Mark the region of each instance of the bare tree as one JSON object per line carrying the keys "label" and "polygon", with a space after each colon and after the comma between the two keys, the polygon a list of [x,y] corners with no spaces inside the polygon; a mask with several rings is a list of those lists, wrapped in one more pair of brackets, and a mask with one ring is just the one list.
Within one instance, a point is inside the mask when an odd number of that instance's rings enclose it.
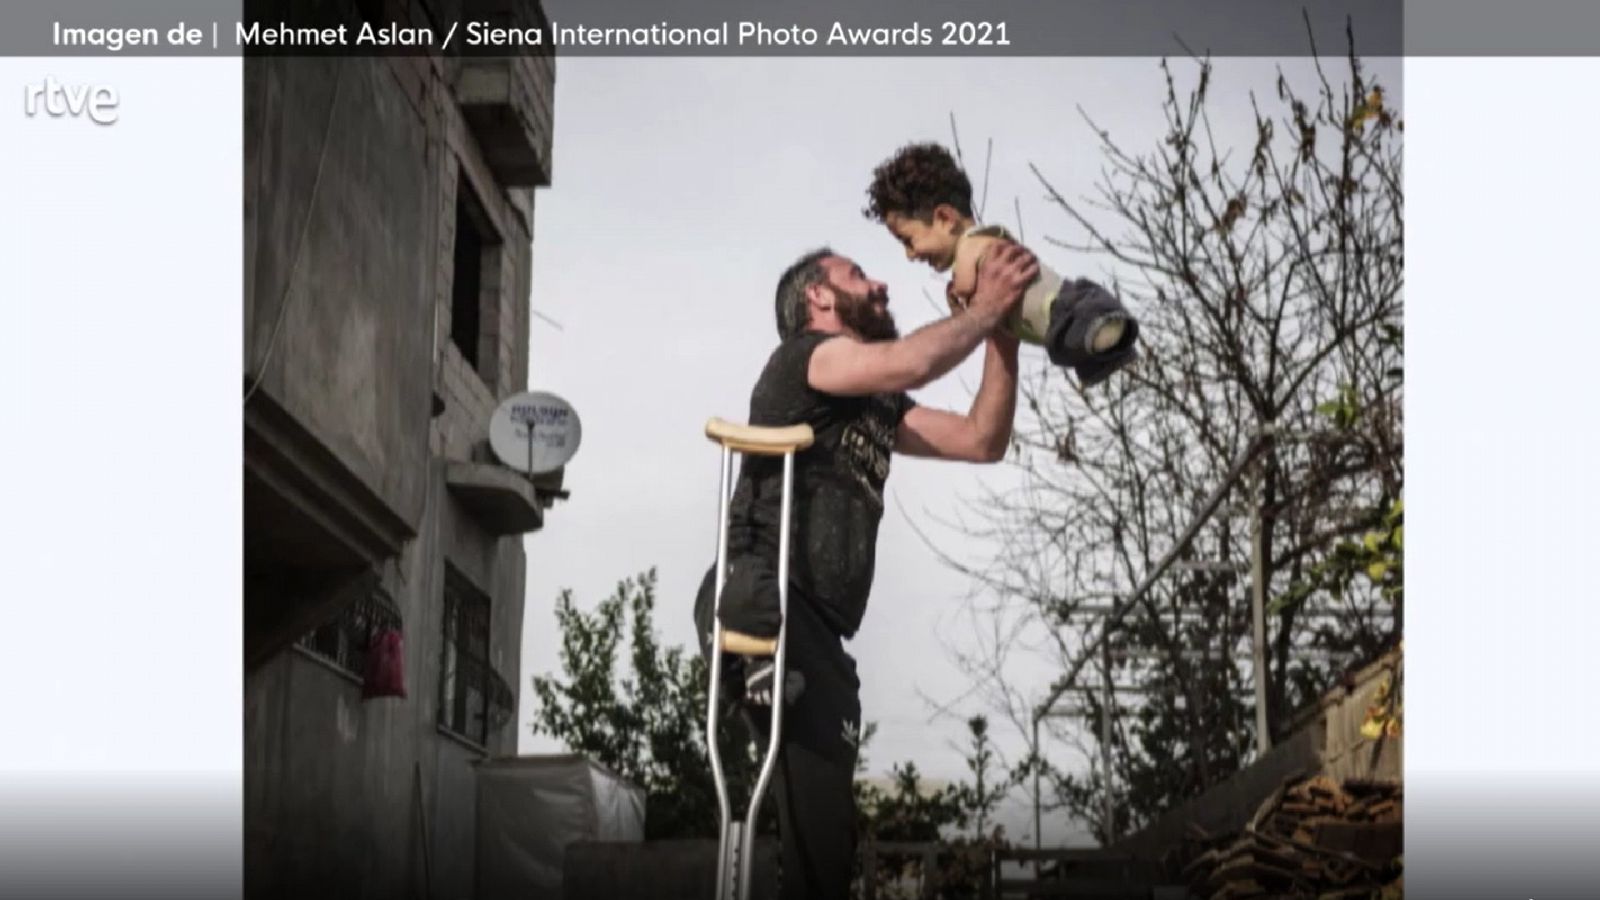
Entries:
{"label": "bare tree", "polygon": [[[1318,60],[1316,88],[1304,99],[1280,72],[1273,98],[1249,96],[1256,136],[1241,150],[1219,145],[1211,125],[1211,62],[1195,59],[1193,84],[1184,89],[1164,61],[1166,137],[1155,148],[1125,149],[1087,115],[1107,164],[1095,197],[1069,201],[1034,167],[1049,198],[1083,234],[1055,244],[1115,260],[1116,290],[1141,321],[1142,359],[1106,384],[1089,390],[1070,388],[1055,369],[1044,366],[1025,380],[1012,456],[1023,487],[978,497],[958,529],[1000,548],[979,565],[944,557],[979,585],[981,650],[960,660],[1001,715],[1021,728],[1034,702],[1004,675],[1006,654],[1034,639],[1070,670],[1081,665],[1109,604],[1131,592],[1168,552],[1264,425],[1276,430],[1247,476],[1197,532],[1174,571],[1143,594],[1108,640],[1115,678],[1139,703],[1121,703],[1113,740],[1120,804],[1136,826],[1232,773],[1254,753],[1250,609],[1245,564],[1251,560],[1251,512],[1259,518],[1265,591],[1274,600],[1269,632],[1268,721],[1275,732],[1345,669],[1391,644],[1401,625],[1397,567],[1368,569],[1371,578],[1329,578],[1329,559],[1351,539],[1393,523],[1403,483],[1401,409],[1403,249],[1402,121],[1351,49],[1343,76],[1331,81]],[[1057,800],[1102,831],[1099,775],[1090,781],[1054,772]],[[1093,735],[1106,711],[1092,682],[1080,685]]]}

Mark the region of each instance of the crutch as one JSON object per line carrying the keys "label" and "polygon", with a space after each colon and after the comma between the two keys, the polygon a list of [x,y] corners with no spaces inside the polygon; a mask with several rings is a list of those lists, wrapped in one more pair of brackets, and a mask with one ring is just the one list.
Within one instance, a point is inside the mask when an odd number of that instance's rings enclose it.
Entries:
{"label": "crutch", "polygon": [[[752,895],[753,853],[757,815],[779,753],[784,702],[790,517],[795,453],[812,445],[814,435],[809,424],[786,427],[741,426],[713,418],[706,424],[706,436],[722,448],[717,557],[707,727],[709,753],[718,797],[720,827],[716,900],[748,900]],[[784,463],[781,501],[778,575],[781,624],[776,639],[763,639],[723,629],[718,615],[725,583],[732,454],[783,456]],[[743,821],[734,821],[717,740],[722,667],[720,662],[724,652],[738,655],[774,657],[770,732],[766,754]]]}

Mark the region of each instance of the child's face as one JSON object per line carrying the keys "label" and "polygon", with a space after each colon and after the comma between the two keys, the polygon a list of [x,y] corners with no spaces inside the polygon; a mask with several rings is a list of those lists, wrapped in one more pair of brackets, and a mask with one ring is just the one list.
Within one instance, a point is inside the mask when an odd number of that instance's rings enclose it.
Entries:
{"label": "child's face", "polygon": [[889,212],[885,218],[885,224],[889,231],[903,245],[908,260],[924,262],[938,272],[947,271],[953,263],[959,232],[959,218],[951,207],[942,205],[935,209],[930,221],[926,222],[897,212]]}

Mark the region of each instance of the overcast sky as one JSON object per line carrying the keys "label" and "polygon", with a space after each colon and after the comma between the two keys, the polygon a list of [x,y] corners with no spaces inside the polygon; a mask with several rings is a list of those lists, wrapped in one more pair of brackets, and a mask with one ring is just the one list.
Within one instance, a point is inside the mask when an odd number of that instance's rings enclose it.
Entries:
{"label": "overcast sky", "polygon": [[[1162,134],[1163,79],[1155,59],[807,60],[566,58],[557,63],[554,183],[536,196],[532,306],[562,325],[532,324],[530,388],[556,391],[575,405],[583,424],[583,445],[566,471],[571,500],[550,510],[544,530],[529,538],[520,751],[558,750],[554,742],[527,734],[534,715],[526,678],[558,669],[553,600],[568,587],[586,609],[611,593],[617,581],[655,565],[660,577],[657,624],[665,643],[690,645],[692,593],[714,556],[718,453],[701,432],[707,417],[746,418],[750,387],[776,342],[772,298],[777,276],[797,255],[826,242],[890,286],[891,306],[904,332],[943,314],[926,298],[943,296],[940,280],[926,267],[908,262],[886,231],[859,215],[872,167],[908,140],[950,141],[950,114],[955,113],[968,166],[980,192],[985,140],[994,139],[986,220],[1016,225],[1012,202],[1019,201],[1028,240],[1058,272],[1109,280],[1109,261],[1053,248],[1039,238],[1081,239],[1065,213],[1047,203],[1027,164],[1034,163],[1066,197],[1089,195],[1103,165],[1080,106],[1127,149],[1150,149]],[[963,500],[1008,477],[1001,468],[896,458],[888,484],[875,587],[862,629],[848,648],[860,666],[863,718],[879,725],[867,755],[874,775],[906,759],[933,778],[962,778],[963,718],[935,718],[930,700],[952,701],[968,686],[946,647],[971,645],[967,580],[940,565],[906,518],[953,517]],[[1277,60],[1225,59],[1215,62],[1212,110],[1219,139],[1241,144],[1252,138],[1249,90],[1274,109]],[[981,367],[981,351],[945,380],[913,394],[923,404],[965,410]],[[1020,794],[1003,817],[1012,838],[1032,839],[1031,817]],[[1401,101],[1398,60],[1367,61],[1397,107]],[[1057,672],[1043,662],[1015,670],[1027,692],[1038,696]],[[1081,831],[1046,820],[1045,842],[1078,839]],[[1311,75],[1308,60],[1280,61],[1297,85]],[[1021,743],[1009,725],[994,725],[1002,747],[1015,755]],[[1045,748],[1059,766],[1082,757],[1062,743]],[[1045,365],[1042,352],[1024,347],[1023,367]],[[1194,66],[1177,61],[1174,69],[1187,80]]]}

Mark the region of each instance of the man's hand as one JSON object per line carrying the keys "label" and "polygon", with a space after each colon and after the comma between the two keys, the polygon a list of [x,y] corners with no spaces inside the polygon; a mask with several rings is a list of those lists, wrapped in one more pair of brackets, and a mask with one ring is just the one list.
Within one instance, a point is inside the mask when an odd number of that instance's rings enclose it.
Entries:
{"label": "man's hand", "polygon": [[987,254],[980,268],[970,310],[981,315],[992,325],[1005,321],[1017,306],[1026,288],[1038,276],[1038,262],[1032,253],[1022,246],[1012,242],[1005,242],[998,245]]}
{"label": "man's hand", "polygon": [[946,299],[951,315],[958,315],[966,310],[968,303],[967,298],[963,298],[956,294],[954,287],[954,279],[946,282],[945,289]]}

